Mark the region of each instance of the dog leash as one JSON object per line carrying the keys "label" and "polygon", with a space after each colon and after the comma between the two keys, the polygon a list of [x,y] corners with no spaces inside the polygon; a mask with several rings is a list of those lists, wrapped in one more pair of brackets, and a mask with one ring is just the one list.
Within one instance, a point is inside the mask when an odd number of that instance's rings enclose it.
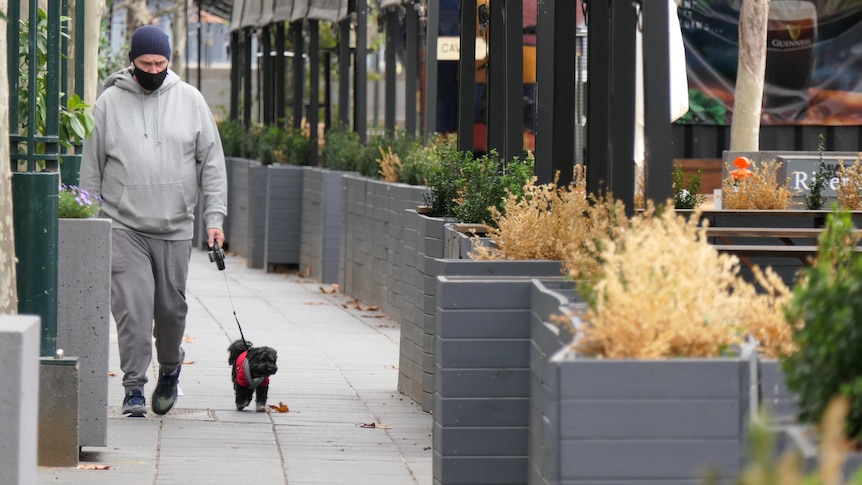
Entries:
{"label": "dog leash", "polygon": [[[224,271],[226,268],[224,261],[225,257],[224,249],[220,248],[217,242],[214,242],[213,249],[208,253],[210,261],[216,263],[217,267],[219,271]],[[242,341],[247,349],[249,346],[245,338],[239,321],[237,315],[230,290],[226,273],[224,275],[227,292],[232,310]]]}

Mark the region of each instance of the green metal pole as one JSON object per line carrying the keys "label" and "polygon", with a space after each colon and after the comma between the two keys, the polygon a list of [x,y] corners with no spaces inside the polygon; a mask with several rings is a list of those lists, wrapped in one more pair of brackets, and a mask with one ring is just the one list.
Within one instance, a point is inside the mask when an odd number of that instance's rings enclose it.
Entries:
{"label": "green metal pole", "polygon": [[15,250],[18,261],[17,268],[18,314],[38,314],[42,318],[41,357],[52,357],[56,350],[58,302],[57,298],[58,278],[58,189],[60,176],[58,172],[24,173],[13,173],[12,182],[13,215],[15,236]]}

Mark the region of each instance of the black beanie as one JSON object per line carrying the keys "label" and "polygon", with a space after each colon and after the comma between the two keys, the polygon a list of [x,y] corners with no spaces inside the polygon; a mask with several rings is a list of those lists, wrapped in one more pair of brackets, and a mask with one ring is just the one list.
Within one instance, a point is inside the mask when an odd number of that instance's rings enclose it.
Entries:
{"label": "black beanie", "polygon": [[131,38],[131,46],[129,54],[130,61],[134,61],[137,57],[147,54],[157,54],[166,57],[169,61],[171,57],[171,49],[168,37],[163,31],[156,27],[151,25],[147,25],[139,28],[135,31]]}

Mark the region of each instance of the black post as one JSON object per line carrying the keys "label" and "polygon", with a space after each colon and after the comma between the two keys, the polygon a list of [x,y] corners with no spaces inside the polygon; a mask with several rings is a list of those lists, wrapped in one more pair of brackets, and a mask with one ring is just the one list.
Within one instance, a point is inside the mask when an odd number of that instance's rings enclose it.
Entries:
{"label": "black post", "polygon": [[244,40],[243,47],[243,82],[244,86],[243,105],[243,126],[250,128],[252,123],[251,116],[252,104],[252,65],[253,61],[252,50],[252,41],[253,29],[246,28],[242,31]]}
{"label": "black post", "polygon": [[367,142],[367,73],[367,6],[365,0],[360,0],[356,2],[357,24],[356,33],[354,93],[355,98],[354,113],[354,131],[358,134],[361,143]]}
{"label": "black post", "polygon": [[576,4],[570,0],[550,0],[540,3],[537,15],[537,99],[535,173],[539,184],[551,183],[558,171],[560,185],[564,186],[572,182],[575,156],[573,139],[575,132],[576,115],[575,106],[575,42]]}
{"label": "black post", "polygon": [[328,132],[332,127],[332,51],[328,51],[324,53],[324,67],[323,71],[324,83],[324,133]]}
{"label": "black post", "polygon": [[259,75],[262,79],[262,89],[259,98],[263,113],[263,123],[269,126],[274,124],[274,107],[275,109],[274,94],[273,70],[274,59],[271,55],[272,49],[272,44],[271,31],[269,25],[262,28],[261,40],[262,54]]}
{"label": "black post", "polygon": [[505,156],[506,102],[506,38],[505,21],[502,1],[490,1],[489,49],[488,60],[487,91],[488,120],[487,125],[487,145],[488,151],[494,149]]}
{"label": "black post", "polygon": [[[644,173],[645,179],[645,197],[657,203],[662,203],[673,197],[672,177],[673,165],[673,144],[670,117],[670,63],[667,55],[649,55],[649,62],[644,54],[642,62],[644,76],[643,97],[644,101],[645,145]],[[659,2],[655,3],[643,2],[642,10],[643,20],[643,53],[669,53],[668,18],[667,3]]]}
{"label": "black post", "polygon": [[627,213],[632,214],[634,210],[635,173],[633,161],[634,138],[635,66],[635,31],[637,27],[637,16],[635,7],[630,0],[614,0],[612,8],[612,46],[613,70],[611,84],[612,93],[611,104],[611,124],[609,128],[611,147],[611,174],[609,186],[615,198],[624,202]]}
{"label": "black post", "polygon": [[239,104],[242,67],[241,58],[242,60],[242,54],[240,50],[241,43],[240,39],[241,31],[235,30],[230,33],[230,53],[231,71],[230,75],[231,79],[229,116],[232,121],[237,121],[239,117]]}
{"label": "black post", "polygon": [[406,9],[405,28],[406,33],[405,58],[405,130],[411,136],[416,136],[417,124],[417,105],[419,50],[419,24],[418,19],[417,4],[413,3],[409,3],[404,5]]}
{"label": "black post", "polygon": [[302,123],[304,103],[304,54],[303,21],[299,20],[290,24],[290,28],[292,35],[293,53],[293,86],[294,90],[293,99],[293,126],[295,129],[302,130]]}
{"label": "black post", "polygon": [[310,147],[308,164],[317,166],[318,147],[319,94],[320,67],[319,56],[319,20],[308,20],[310,41],[309,50],[309,77],[310,81],[309,106],[307,115],[309,126],[309,143]]}
{"label": "black post", "polygon": [[427,0],[427,6],[426,14],[425,65],[424,107],[423,108],[424,126],[423,139],[427,142],[432,134],[437,131],[437,93],[438,85],[437,80],[438,76],[437,47],[439,28],[439,20],[440,0]]}
{"label": "black post", "polygon": [[504,9],[505,19],[506,67],[506,88],[505,144],[503,148],[503,160],[507,162],[515,157],[523,157],[524,109],[523,66],[523,0],[505,0]]}
{"label": "black post", "polygon": [[338,87],[339,91],[338,108],[338,113],[339,123],[345,128],[350,127],[350,51],[350,19],[346,18],[339,23],[338,61],[339,71],[339,80]]}
{"label": "black post", "polygon": [[476,41],[477,9],[477,0],[462,0],[460,4],[460,52],[459,69],[460,77],[458,87],[459,91],[458,104],[458,149],[462,151],[472,151],[474,147],[474,134],[475,116],[474,112],[475,98],[476,54],[475,45]]}
{"label": "black post", "polygon": [[285,56],[286,46],[285,23],[279,22],[276,26],[276,55],[274,59],[275,63],[275,94],[274,102],[276,111],[276,119],[280,125],[285,125],[286,107],[286,82],[286,58]]}
{"label": "black post", "polygon": [[384,62],[385,64],[385,82],[384,119],[386,135],[394,137],[396,122],[396,83],[397,77],[396,58],[397,40],[396,35],[397,31],[398,11],[400,7],[396,5],[388,8],[385,12],[386,49]]}
{"label": "black post", "polygon": [[611,166],[610,159],[611,153],[609,136],[611,100],[611,19],[610,2],[589,2],[588,25],[588,53],[587,60],[589,76],[587,84],[587,120],[586,129],[587,135],[585,165],[587,166],[587,192],[595,195],[608,190]]}

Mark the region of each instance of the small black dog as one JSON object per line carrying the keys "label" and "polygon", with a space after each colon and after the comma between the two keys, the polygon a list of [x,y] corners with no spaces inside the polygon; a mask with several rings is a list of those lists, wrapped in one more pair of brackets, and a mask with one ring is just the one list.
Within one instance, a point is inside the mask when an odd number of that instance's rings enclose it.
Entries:
{"label": "small black dog", "polygon": [[232,368],[232,380],[234,385],[236,409],[242,410],[249,405],[254,394],[256,394],[256,412],[265,412],[269,385],[269,377],[277,372],[277,351],[269,347],[254,347],[251,342],[236,340],[228,347],[229,357],[228,361]]}

